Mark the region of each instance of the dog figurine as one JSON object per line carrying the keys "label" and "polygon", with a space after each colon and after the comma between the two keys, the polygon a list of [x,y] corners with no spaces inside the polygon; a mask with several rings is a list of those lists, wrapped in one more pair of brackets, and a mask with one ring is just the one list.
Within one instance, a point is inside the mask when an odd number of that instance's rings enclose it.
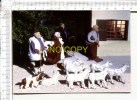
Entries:
{"label": "dog figurine", "polygon": [[35,76],[27,77],[23,79],[22,78],[20,89],[34,88],[35,86],[35,88],[38,87],[40,80],[42,80],[44,77],[44,73],[40,73],[36,75]]}

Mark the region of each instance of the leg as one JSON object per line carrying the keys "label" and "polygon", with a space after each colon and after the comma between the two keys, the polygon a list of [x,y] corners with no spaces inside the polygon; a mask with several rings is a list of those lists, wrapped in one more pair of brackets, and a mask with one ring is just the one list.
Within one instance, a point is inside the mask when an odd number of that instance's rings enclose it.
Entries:
{"label": "leg", "polygon": [[86,88],[84,80],[82,80],[81,83],[82,87],[85,89]]}
{"label": "leg", "polygon": [[116,74],[116,79],[119,83],[118,77]]}
{"label": "leg", "polygon": [[36,76],[39,72],[39,62],[37,61],[33,62],[35,63],[34,69],[35,71]]}
{"label": "leg", "polygon": [[79,87],[80,83],[81,82],[76,82]]}
{"label": "leg", "polygon": [[44,72],[44,70],[42,66],[40,68],[40,72]]}
{"label": "leg", "polygon": [[96,81],[92,80],[93,89],[96,89],[95,82]]}
{"label": "leg", "polygon": [[70,89],[74,89],[73,84],[73,82],[69,82],[69,87]]}
{"label": "leg", "polygon": [[30,62],[30,67],[31,67],[33,71],[32,71],[34,75],[37,74],[37,70],[35,66],[35,62],[33,61]]}
{"label": "leg", "polygon": [[70,74],[69,73],[66,69],[65,72],[66,70],[66,75]]}
{"label": "leg", "polygon": [[36,66],[34,66],[38,69],[38,73],[42,72],[41,69],[42,64],[42,60],[37,61],[35,62]]}
{"label": "leg", "polygon": [[110,75],[111,84],[114,84],[113,79],[113,75]]}
{"label": "leg", "polygon": [[69,83],[66,79],[66,83],[69,88]]}
{"label": "leg", "polygon": [[120,82],[124,84],[126,83],[122,80],[121,76],[118,76],[119,83]]}
{"label": "leg", "polygon": [[27,78],[26,78],[22,79],[22,80],[21,84],[20,89],[25,89],[26,88],[25,85],[26,87]]}
{"label": "leg", "polygon": [[20,87],[20,89],[25,89],[25,85],[22,84]]}
{"label": "leg", "polygon": [[103,86],[101,82],[101,80],[98,80],[97,83],[102,89]]}
{"label": "leg", "polygon": [[96,59],[97,55],[97,45],[93,43],[89,45],[89,59],[93,60]]}
{"label": "leg", "polygon": [[91,86],[91,82],[92,81],[88,80],[88,87],[90,90]]}
{"label": "leg", "polygon": [[34,68],[35,72],[35,75],[37,75],[39,71],[40,70],[36,67]]}
{"label": "leg", "polygon": [[24,88],[29,88],[30,86],[28,81],[26,84],[26,87]]}
{"label": "leg", "polygon": [[108,86],[105,80],[103,80],[102,83],[107,90],[108,88]]}

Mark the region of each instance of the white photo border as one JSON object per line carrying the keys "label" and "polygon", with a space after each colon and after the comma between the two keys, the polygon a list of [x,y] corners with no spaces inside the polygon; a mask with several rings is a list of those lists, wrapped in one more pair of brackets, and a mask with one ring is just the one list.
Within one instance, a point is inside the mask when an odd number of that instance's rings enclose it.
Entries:
{"label": "white photo border", "polygon": [[[131,34],[130,38],[131,44],[131,67],[132,65],[131,72],[131,93],[89,93],[71,94],[33,94],[17,95],[11,94],[14,96],[10,96],[10,99],[4,99],[7,100],[21,100],[28,99],[32,100],[32,99],[36,100],[38,99],[43,100],[47,99],[52,100],[56,99],[57,100],[69,100],[74,99],[81,100],[85,99],[89,100],[93,99],[98,100],[103,99],[108,100],[123,99],[127,100],[131,99],[134,100],[137,96],[136,97],[137,89],[136,87],[137,83],[137,78],[136,80],[137,75],[136,73],[137,69],[136,64],[137,66],[137,60],[136,62],[137,57],[136,53],[137,49],[136,42],[137,44],[137,27],[136,29],[137,23],[136,19],[137,17],[137,13],[136,9],[137,7],[136,0],[128,0],[135,2],[135,4],[133,3],[129,4],[129,5],[127,8],[125,6],[124,10],[128,10],[132,11],[131,12],[130,18],[132,19],[131,22]],[[16,4],[15,9],[13,5],[16,2],[14,1],[19,1],[19,2],[23,1],[24,4],[28,4],[27,1],[28,0],[12,0],[11,4],[8,5],[12,6],[6,10],[4,10],[8,8],[2,8],[4,12],[6,11],[10,11],[7,13],[10,13],[10,24],[8,25],[11,25],[11,13],[13,10],[28,10],[30,9],[37,10],[41,10],[36,8],[38,7],[36,6],[32,7],[28,7],[25,9],[20,6],[20,9]],[[104,10],[123,10],[123,9],[120,5],[119,8],[115,7],[112,9],[109,6],[108,8],[107,3],[104,3],[106,6],[103,6],[106,8],[104,8],[101,6],[102,7],[98,7],[95,6],[95,2],[92,9],[90,7],[90,10],[98,10],[102,10],[101,8]],[[10,51],[11,49],[10,56],[10,70],[13,71],[11,70],[12,66],[12,41],[11,39],[7,42],[10,43]],[[87,10],[89,8],[83,9],[83,7],[87,4],[85,0],[85,5],[83,5],[79,8],[81,9],[77,9],[77,5],[76,8],[72,9],[73,10]],[[51,6],[50,4],[48,9],[43,8],[40,9],[46,10],[55,10],[53,9],[61,10],[62,8],[55,8],[51,9],[50,6]],[[11,26],[9,30],[8,35],[7,33],[8,37],[12,38],[11,31],[12,33]],[[41,3],[37,2],[33,2],[37,0],[30,0],[31,3],[38,4],[38,5]],[[118,0],[115,6],[118,6],[118,2],[127,2],[128,1],[122,0],[119,1]],[[72,0],[76,2],[78,1],[81,5],[83,3],[82,0]],[[10,73],[10,81],[12,81],[12,73]],[[10,91],[12,94],[12,84],[11,82],[11,87]],[[105,2],[111,1],[110,2],[113,0],[105,0]],[[48,0],[39,0],[43,2],[46,1]],[[52,3],[51,2],[55,3],[53,0],[50,0],[52,1],[48,3]],[[103,2],[103,1],[100,0],[99,2],[103,4]],[[73,5],[73,2],[71,1],[70,5]],[[130,8],[130,4],[131,5],[133,5],[133,9],[132,6]],[[91,0],[87,0],[88,3]],[[69,10],[69,8],[64,9],[67,10]],[[96,4],[97,5],[99,5],[99,3]],[[16,9],[16,5],[17,7],[17,9]],[[9,0],[4,0],[7,1]],[[115,2],[114,0],[112,1]],[[63,2],[65,2],[64,0]],[[96,1],[92,1],[94,2]]]}

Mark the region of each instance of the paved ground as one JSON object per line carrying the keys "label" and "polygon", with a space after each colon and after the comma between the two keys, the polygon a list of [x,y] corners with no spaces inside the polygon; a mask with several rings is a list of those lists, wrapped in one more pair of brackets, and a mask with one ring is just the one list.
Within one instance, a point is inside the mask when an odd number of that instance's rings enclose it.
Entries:
{"label": "paved ground", "polygon": [[[56,69],[59,70],[60,70],[61,74],[59,78],[60,82],[58,85],[51,86],[45,87],[47,86],[39,86],[38,88],[32,89],[25,89],[23,90],[19,89],[19,85],[15,85],[19,82],[25,77],[29,76],[30,74],[27,70],[19,66],[15,65],[13,65],[13,93],[82,93],[99,92],[130,92],[131,87],[130,68],[122,75],[123,80],[127,83],[123,84],[116,81],[114,81],[114,85],[113,85],[110,83],[108,83],[109,89],[100,88],[98,85],[96,89],[84,89],[79,86],[75,85],[75,89],[74,90],[70,90],[67,86],[65,82],[65,76],[57,66],[56,64],[54,65],[45,65],[43,66],[44,70],[47,75],[52,76],[52,71]],[[103,63],[108,60],[112,61],[113,65],[110,67],[114,68],[118,68],[122,67],[123,64],[129,64],[130,66],[130,44],[129,42],[121,41],[115,41],[117,42],[112,41],[108,41],[107,42],[103,42],[99,43],[101,44],[99,49],[98,52],[99,56],[100,56],[105,60],[101,63]]]}

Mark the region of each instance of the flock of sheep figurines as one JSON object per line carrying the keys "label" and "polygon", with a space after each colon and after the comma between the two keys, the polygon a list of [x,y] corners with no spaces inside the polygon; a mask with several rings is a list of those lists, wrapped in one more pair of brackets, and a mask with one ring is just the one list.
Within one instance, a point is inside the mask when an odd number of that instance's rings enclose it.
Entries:
{"label": "flock of sheep figurines", "polygon": [[[114,76],[117,81],[122,83],[125,84],[125,83],[122,79],[122,74],[131,66],[127,65],[123,65],[121,68],[117,69],[111,68],[112,64],[112,62],[111,61],[107,61],[102,64],[101,63],[97,63],[93,61],[85,59],[83,55],[79,53],[71,54],[70,52],[71,57],[65,58],[62,63],[62,64],[64,67],[65,76],[66,86],[68,86],[70,90],[75,88],[74,83],[78,83],[76,84],[80,86],[80,87],[86,89],[84,88],[89,88],[95,89],[97,85],[96,85],[97,83],[100,87],[108,89],[109,87],[107,83],[107,82],[111,82],[111,84],[114,84],[113,80],[115,79],[113,78]],[[37,88],[38,86],[39,85],[48,86],[60,84],[59,79],[60,75],[61,75],[59,71],[54,69],[52,77],[48,78],[45,77],[45,73],[44,72],[40,72],[40,73],[34,76],[28,77],[24,77],[26,78],[22,79],[20,88],[22,89],[33,88]],[[86,82],[84,81],[87,80]],[[88,86],[85,85],[87,84]]]}

